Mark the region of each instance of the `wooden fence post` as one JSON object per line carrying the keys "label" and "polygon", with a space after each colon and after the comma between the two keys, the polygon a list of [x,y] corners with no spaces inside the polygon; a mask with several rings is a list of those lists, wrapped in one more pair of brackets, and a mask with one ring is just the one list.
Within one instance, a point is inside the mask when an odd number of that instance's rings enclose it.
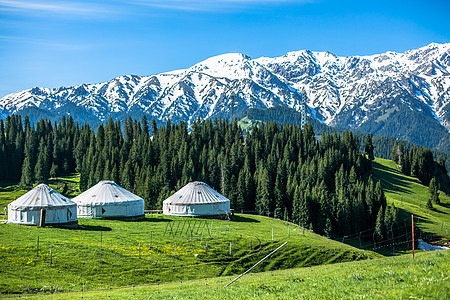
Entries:
{"label": "wooden fence post", "polygon": [[414,219],[413,214],[411,214],[412,226],[412,250],[413,260],[414,258],[414,253],[415,249],[414,240]]}
{"label": "wooden fence post", "polygon": [[100,261],[101,263],[102,249],[102,233],[101,231],[100,245]]}
{"label": "wooden fence post", "polygon": [[36,255],[36,257],[39,257],[39,237],[38,235],[37,240]]}

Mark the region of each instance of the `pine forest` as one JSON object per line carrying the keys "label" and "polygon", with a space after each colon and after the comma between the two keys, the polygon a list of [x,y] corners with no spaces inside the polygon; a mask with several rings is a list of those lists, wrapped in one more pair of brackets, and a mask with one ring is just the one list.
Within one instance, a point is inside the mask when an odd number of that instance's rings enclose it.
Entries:
{"label": "pine forest", "polygon": [[275,122],[267,122],[253,127],[251,131],[242,131],[236,120],[217,119],[194,122],[189,129],[186,123],[172,124],[169,119],[166,125],[158,126],[154,120],[150,122],[144,117],[139,121],[128,118],[123,122],[110,120],[95,130],[86,124],[79,126],[70,116],[54,123],[43,119],[31,126],[28,117],[13,115],[0,122],[0,180],[10,180],[28,186],[65,174],[80,173],[80,190],[84,191],[101,180],[112,180],[143,198],[147,209],[160,209],[164,200],[187,183],[193,181],[203,181],[230,199],[232,208],[238,211],[255,212],[291,220],[320,234],[329,234],[347,235],[374,228],[379,238],[389,234],[388,230],[397,218],[397,209],[387,205],[380,182],[373,180],[370,174],[374,148],[369,135],[365,140],[365,154],[361,150],[361,143],[358,137],[350,131],[339,133],[323,133],[320,139],[315,136],[312,125],[307,124],[302,131],[300,125],[281,125]]}

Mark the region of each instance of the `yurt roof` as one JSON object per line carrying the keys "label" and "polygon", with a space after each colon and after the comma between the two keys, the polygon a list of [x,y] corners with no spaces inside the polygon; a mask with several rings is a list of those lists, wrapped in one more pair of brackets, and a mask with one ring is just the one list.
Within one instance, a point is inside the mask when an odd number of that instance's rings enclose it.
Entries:
{"label": "yurt roof", "polygon": [[45,184],[39,184],[31,190],[14,201],[7,205],[11,208],[17,209],[36,208],[43,207],[41,208],[49,207],[53,207],[70,206],[77,205],[73,201],[62,195],[47,185]]}
{"label": "yurt roof", "polygon": [[218,203],[229,202],[230,200],[213,189],[210,186],[203,182],[195,181],[197,182],[191,182],[186,185],[164,201],[164,204],[175,205],[203,204],[211,204]]}
{"label": "yurt roof", "polygon": [[79,204],[89,204],[93,205],[114,204],[126,203],[127,202],[143,201],[142,198],[119,186],[113,181],[101,181],[83,193],[72,199],[75,202]]}

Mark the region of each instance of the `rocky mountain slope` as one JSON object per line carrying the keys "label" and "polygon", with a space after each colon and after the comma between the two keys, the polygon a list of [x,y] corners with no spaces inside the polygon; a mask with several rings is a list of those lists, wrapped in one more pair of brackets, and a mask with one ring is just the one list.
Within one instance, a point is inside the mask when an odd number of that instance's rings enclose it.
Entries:
{"label": "rocky mountain slope", "polygon": [[15,113],[26,114],[36,118],[44,117],[54,118],[69,114],[79,121],[100,122],[112,117],[119,118],[129,115],[136,117],[144,115],[163,123],[169,118],[175,122],[183,120],[188,123],[197,118],[225,117],[238,116],[250,108],[261,108],[284,106],[299,110],[302,100],[306,102],[310,116],[326,124],[401,138],[420,144],[450,152],[450,43],[444,44],[431,44],[425,47],[400,53],[389,52],[377,55],[340,57],[328,52],[300,51],[291,52],[281,57],[252,59],[242,54],[225,54],[210,58],[187,69],[147,76],[126,75],[115,78],[108,82],[50,89],[37,87],[7,95],[0,100],[0,118]]}

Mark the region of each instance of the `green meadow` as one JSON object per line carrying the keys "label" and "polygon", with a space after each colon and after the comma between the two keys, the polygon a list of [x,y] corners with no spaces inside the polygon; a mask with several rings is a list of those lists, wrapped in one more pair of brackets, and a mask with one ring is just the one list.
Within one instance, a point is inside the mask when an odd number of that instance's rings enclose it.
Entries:
{"label": "green meadow", "polygon": [[[430,253],[418,252],[414,261],[410,253],[386,258],[377,253],[361,250],[315,234],[294,224],[262,216],[236,214],[231,221],[213,219],[168,217],[160,214],[153,214],[138,222],[79,219],[79,229],[70,229],[0,224],[0,297],[38,297],[95,299],[99,298],[132,299],[197,299],[206,295],[218,299],[241,298],[285,299],[300,298],[311,299],[334,298],[425,298],[446,299],[449,293],[449,251]],[[400,209],[400,219],[409,219],[411,213],[415,215],[416,226],[425,232],[448,238],[450,199],[441,192],[441,205],[435,205],[432,211],[425,208],[429,190],[420,184],[417,179],[403,175],[390,160],[375,159],[372,175],[381,181],[388,201]],[[79,176],[75,175],[52,180],[49,185],[70,197],[76,196]],[[12,183],[2,183],[0,190],[0,208],[27,192]],[[286,241],[287,245],[227,289],[222,287]]]}
{"label": "green meadow", "polygon": [[[172,283],[144,285],[136,287],[90,291],[85,291],[53,294],[51,299],[200,299],[204,298],[209,299],[448,299],[450,292],[450,250],[433,252],[418,252],[413,260],[411,254],[391,257],[360,261],[274,271],[246,274],[227,288],[223,287],[232,280],[235,276],[170,282]],[[47,298],[43,295],[28,297],[32,299]]]}
{"label": "green meadow", "polygon": [[[137,222],[79,219],[80,229],[44,228],[6,224],[0,225],[0,293],[7,294],[33,293],[88,290],[156,283],[231,275],[244,271],[284,242],[289,242],[277,255],[256,268],[255,272],[358,260],[378,257],[375,253],[367,252],[317,235],[292,224],[261,216],[235,215],[232,221],[209,219],[176,218],[159,215],[147,215],[145,220]],[[272,242],[272,228],[274,238]]]}

